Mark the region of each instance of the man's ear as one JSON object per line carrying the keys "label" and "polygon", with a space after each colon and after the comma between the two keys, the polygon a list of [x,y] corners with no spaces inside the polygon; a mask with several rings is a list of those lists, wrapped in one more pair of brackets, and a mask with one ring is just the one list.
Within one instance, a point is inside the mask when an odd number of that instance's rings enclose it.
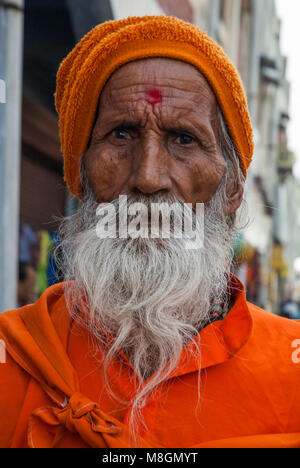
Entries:
{"label": "man's ear", "polygon": [[244,189],[244,184],[240,181],[236,182],[231,179],[229,179],[226,185],[226,191],[227,195],[224,208],[224,213],[227,217],[237,211],[241,204],[243,199]]}

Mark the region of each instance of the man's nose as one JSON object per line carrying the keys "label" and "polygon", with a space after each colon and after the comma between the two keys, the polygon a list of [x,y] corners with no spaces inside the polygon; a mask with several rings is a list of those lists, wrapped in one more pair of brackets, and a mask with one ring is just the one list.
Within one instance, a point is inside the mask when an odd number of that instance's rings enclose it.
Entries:
{"label": "man's nose", "polygon": [[152,194],[160,191],[165,192],[169,192],[172,187],[172,183],[170,175],[170,164],[168,164],[168,156],[166,153],[166,149],[159,142],[151,140],[153,141],[146,141],[137,148],[138,154],[137,153],[133,159],[132,176],[130,186],[132,191],[136,192],[137,191],[146,194]]}

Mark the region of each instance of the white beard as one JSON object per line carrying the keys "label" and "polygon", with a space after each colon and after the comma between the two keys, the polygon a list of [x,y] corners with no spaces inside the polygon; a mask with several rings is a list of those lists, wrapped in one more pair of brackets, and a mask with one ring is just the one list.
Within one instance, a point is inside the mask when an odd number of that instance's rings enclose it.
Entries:
{"label": "white beard", "polygon": [[[63,241],[60,249],[63,253],[64,279],[68,281],[65,288],[66,298],[70,313],[75,316],[73,304],[85,311],[85,325],[92,336],[103,343],[102,329],[116,337],[113,345],[108,348],[103,362],[104,370],[120,348],[127,354],[137,373],[140,385],[155,372],[155,376],[141,390],[137,389],[135,400],[131,402],[133,410],[130,426],[136,430],[138,417],[141,420],[140,411],[150,394],[159,383],[168,376],[175,367],[185,345],[194,338],[209,320],[211,311],[215,304],[224,304],[227,299],[227,276],[230,270],[232,228],[223,213],[224,187],[223,182],[214,197],[205,207],[204,247],[198,250],[186,250],[183,239],[100,239],[96,234],[95,226],[98,220],[95,213],[97,206],[91,194],[78,211],[64,226],[62,230]],[[152,196],[132,200],[146,203],[166,201],[172,204],[175,200]],[[199,349],[194,348],[194,353],[200,353]],[[118,210],[117,200],[114,204]],[[107,381],[108,390],[112,392]]]}

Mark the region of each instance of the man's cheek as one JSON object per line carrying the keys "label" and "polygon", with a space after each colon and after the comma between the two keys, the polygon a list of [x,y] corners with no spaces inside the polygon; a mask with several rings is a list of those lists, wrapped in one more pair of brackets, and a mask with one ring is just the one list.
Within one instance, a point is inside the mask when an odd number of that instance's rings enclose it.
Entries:
{"label": "man's cheek", "polygon": [[119,159],[112,156],[107,159],[104,159],[98,163],[88,176],[91,186],[97,198],[97,202],[110,202],[118,197],[121,193],[126,192],[131,170],[131,166],[127,159],[119,158]]}
{"label": "man's cheek", "polygon": [[92,165],[87,173],[88,180],[91,187],[95,195],[98,202],[110,201],[110,192],[114,190],[114,187],[116,182],[112,174],[113,172],[108,166],[107,164],[103,164],[99,163]]}
{"label": "man's cheek", "polygon": [[226,166],[222,164],[199,164],[195,166],[193,173],[193,187],[194,193],[198,203],[205,203],[209,201],[215,194],[222,180],[224,174],[226,170]]}

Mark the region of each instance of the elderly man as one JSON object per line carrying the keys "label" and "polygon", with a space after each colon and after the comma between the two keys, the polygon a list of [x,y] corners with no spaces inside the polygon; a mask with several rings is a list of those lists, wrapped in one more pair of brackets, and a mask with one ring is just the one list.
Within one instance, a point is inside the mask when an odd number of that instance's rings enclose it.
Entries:
{"label": "elderly man", "polygon": [[[60,133],[65,165],[65,179],[72,193],[83,201],[78,212],[63,224],[60,251],[66,281],[49,288],[35,304],[1,314],[0,337],[6,350],[6,364],[1,364],[0,439],[3,447],[300,447],[300,370],[297,358],[297,345],[300,334],[300,324],[270,314],[246,302],[243,285],[231,273],[231,242],[236,213],[242,202],[244,183],[253,152],[252,133],[244,92],[237,72],[220,48],[205,34],[193,26],[173,18],[160,17],[127,18],[99,25],[81,41],[63,62],[58,73],[56,104],[60,119]],[[172,228],[182,207],[189,204],[192,225],[197,224],[196,207],[204,203],[204,240],[202,248],[188,249],[185,237],[99,236],[97,207],[104,203],[122,216],[120,195],[127,196],[128,212],[136,202],[145,206],[161,203],[164,211],[177,200],[180,208],[170,217]],[[149,218],[143,223],[152,226]],[[120,235],[120,220],[116,230]]]}

